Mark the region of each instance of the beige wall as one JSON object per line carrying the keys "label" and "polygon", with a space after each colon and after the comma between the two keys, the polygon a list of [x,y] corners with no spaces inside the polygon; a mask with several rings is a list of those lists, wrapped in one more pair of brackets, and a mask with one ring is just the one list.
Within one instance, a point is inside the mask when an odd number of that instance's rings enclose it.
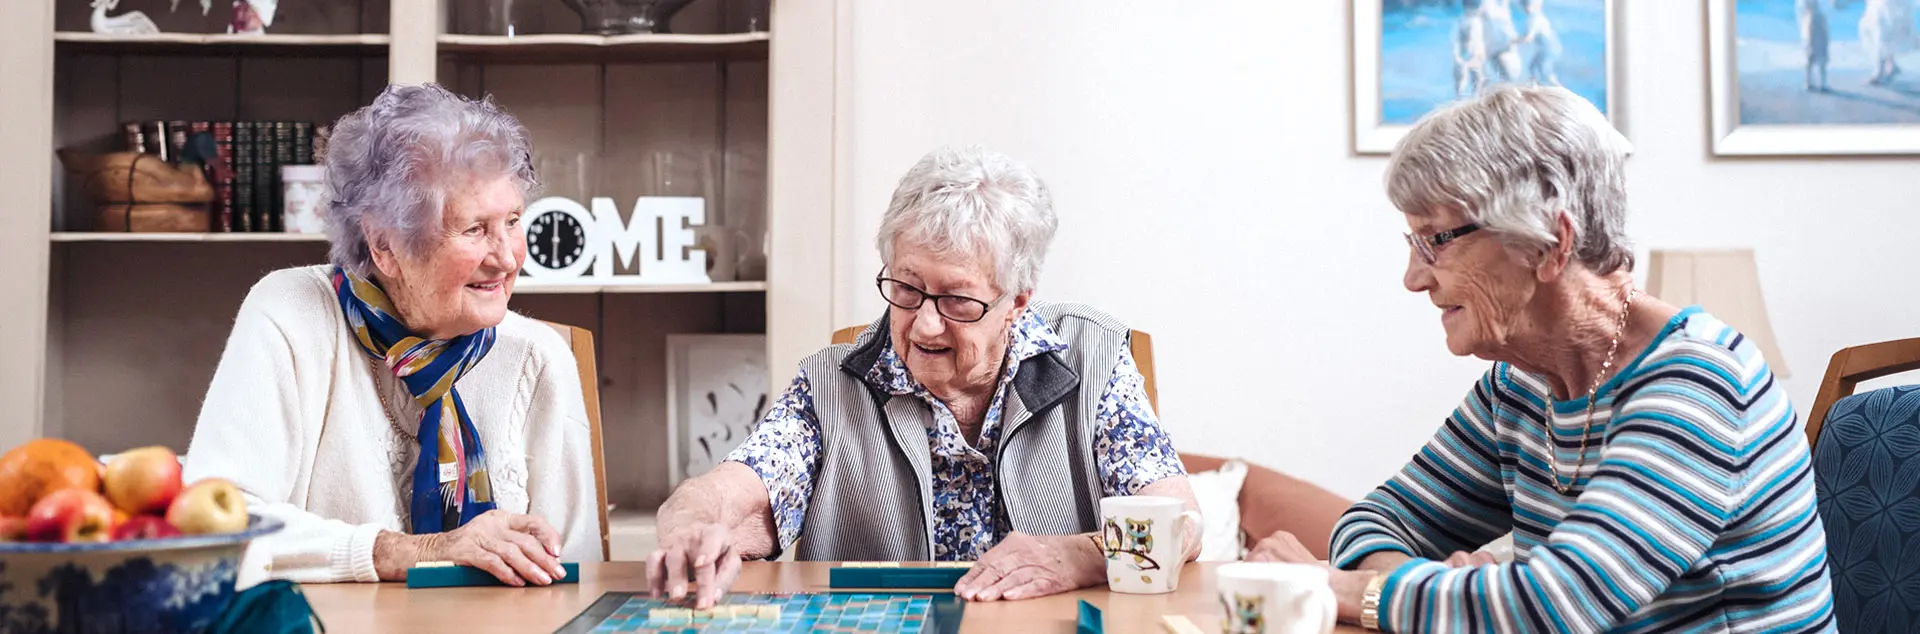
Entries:
{"label": "beige wall", "polygon": [[50,182],[53,161],[51,138],[53,79],[53,4],[48,1],[0,2],[0,83],[0,110],[6,122],[0,126],[0,272],[0,295],[15,314],[0,320],[0,447],[10,447],[38,435],[44,397],[43,366],[45,354]]}

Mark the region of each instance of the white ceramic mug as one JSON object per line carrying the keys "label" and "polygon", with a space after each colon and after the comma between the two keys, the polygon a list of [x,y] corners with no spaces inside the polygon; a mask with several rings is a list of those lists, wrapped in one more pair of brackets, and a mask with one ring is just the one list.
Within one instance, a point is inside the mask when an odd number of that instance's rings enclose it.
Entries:
{"label": "white ceramic mug", "polygon": [[1109,588],[1115,592],[1138,594],[1155,594],[1172,592],[1177,588],[1181,568],[1185,560],[1182,539],[1188,524],[1197,538],[1200,532],[1198,512],[1185,510],[1182,502],[1176,498],[1153,496],[1119,496],[1103,498],[1100,504],[1102,522],[1100,534],[1101,547],[1107,558]]}
{"label": "white ceramic mug", "polygon": [[1329,573],[1325,568],[1314,565],[1267,562],[1239,562],[1221,565],[1215,572],[1215,587],[1223,607],[1222,634],[1327,634],[1334,629],[1338,606],[1329,584]]}

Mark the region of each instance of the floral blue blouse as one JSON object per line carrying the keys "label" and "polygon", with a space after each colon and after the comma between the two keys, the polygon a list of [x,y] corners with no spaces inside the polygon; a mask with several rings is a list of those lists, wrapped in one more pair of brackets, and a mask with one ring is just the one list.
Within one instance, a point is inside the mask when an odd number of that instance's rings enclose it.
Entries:
{"label": "floral blue blouse", "polygon": [[[982,424],[978,446],[968,444],[953,413],[914,379],[889,343],[864,380],[895,395],[918,397],[932,409],[936,423],[928,432],[931,455],[936,560],[976,560],[999,541],[1008,528],[995,523],[992,457],[996,452],[1004,400],[1022,360],[1068,347],[1039,316],[1030,311],[1013,327],[1006,365]],[[779,542],[784,550],[800,536],[820,455],[819,423],[809,378],[803,370],[745,441],[726,458],[754,468],[768,490]],[[1102,433],[1095,441],[1096,462],[1105,496],[1130,495],[1163,478],[1185,473],[1166,431],[1161,428],[1145,394],[1144,379],[1125,348],[1095,412]]]}

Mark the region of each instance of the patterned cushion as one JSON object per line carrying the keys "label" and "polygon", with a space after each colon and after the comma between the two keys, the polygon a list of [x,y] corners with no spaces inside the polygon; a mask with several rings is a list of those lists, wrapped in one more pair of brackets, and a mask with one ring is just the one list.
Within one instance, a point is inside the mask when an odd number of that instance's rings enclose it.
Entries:
{"label": "patterned cushion", "polygon": [[1920,625],[1920,386],[1899,386],[1853,395],[1838,401],[1829,413],[1814,452],[1818,508],[1826,529],[1838,627],[1843,632],[1904,632]]}

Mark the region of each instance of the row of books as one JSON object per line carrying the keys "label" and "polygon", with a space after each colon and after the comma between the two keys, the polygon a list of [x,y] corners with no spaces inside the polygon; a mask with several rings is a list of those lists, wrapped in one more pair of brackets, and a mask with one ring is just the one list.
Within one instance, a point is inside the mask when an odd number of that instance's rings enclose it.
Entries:
{"label": "row of books", "polygon": [[[179,161],[191,135],[209,133],[215,142],[218,158],[206,167],[216,193],[210,211],[213,232],[280,232],[285,230],[283,219],[284,191],[279,168],[284,165],[312,165],[315,161],[316,126],[304,121],[130,121],[124,124],[127,150],[151,154],[168,161]],[[323,140],[326,130],[317,131]]]}

